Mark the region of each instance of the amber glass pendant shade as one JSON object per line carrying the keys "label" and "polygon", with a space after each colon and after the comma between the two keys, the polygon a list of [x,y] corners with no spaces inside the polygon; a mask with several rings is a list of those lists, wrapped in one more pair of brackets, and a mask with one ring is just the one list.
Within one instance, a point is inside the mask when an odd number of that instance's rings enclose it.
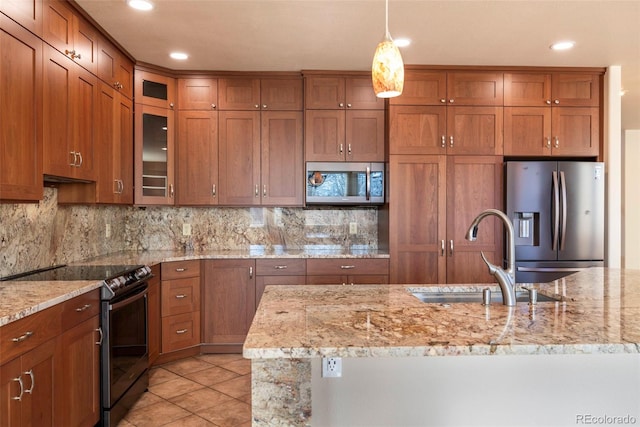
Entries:
{"label": "amber glass pendant shade", "polygon": [[384,38],[378,45],[374,54],[372,65],[372,82],[374,91],[377,97],[382,98],[389,98],[398,96],[402,94],[404,82],[404,64],[399,50],[390,36],[388,22],[388,0],[385,0],[385,34]]}

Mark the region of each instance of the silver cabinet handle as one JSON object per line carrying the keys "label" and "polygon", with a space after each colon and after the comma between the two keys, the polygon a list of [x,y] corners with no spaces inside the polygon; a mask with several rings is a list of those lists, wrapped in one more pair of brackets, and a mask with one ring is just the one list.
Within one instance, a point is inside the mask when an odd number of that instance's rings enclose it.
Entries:
{"label": "silver cabinet handle", "polygon": [[274,269],[280,270],[285,269],[287,269],[287,265],[277,265],[273,267],[275,268]]}
{"label": "silver cabinet handle", "polygon": [[90,305],[92,304],[86,304],[81,307],[76,308],[75,311],[77,312],[81,312],[85,311],[92,306]]}
{"label": "silver cabinet handle", "polygon": [[452,240],[450,240],[450,255],[453,256],[454,248],[454,241]]}
{"label": "silver cabinet handle", "polygon": [[351,103],[347,103],[347,108],[351,108],[352,106],[352,104]]}
{"label": "silver cabinet handle", "polygon": [[121,195],[124,191],[124,184],[122,180],[119,180],[120,186],[120,193]]}
{"label": "silver cabinet handle", "polygon": [[187,271],[187,268],[175,268],[175,271],[178,272],[183,272]]}
{"label": "silver cabinet handle", "polygon": [[259,197],[259,185],[257,184],[255,184],[255,193],[254,191],[255,197]]}
{"label": "silver cabinet handle", "polygon": [[454,103],[454,99],[449,99],[449,103]]}
{"label": "silver cabinet handle", "polygon": [[264,185],[263,186],[263,196],[266,197],[267,195],[267,188],[266,184]]}
{"label": "silver cabinet handle", "polygon": [[253,278],[253,267],[249,267],[249,278]]}
{"label": "silver cabinet handle", "polygon": [[13,381],[18,382],[20,387],[20,391],[19,395],[11,398],[13,400],[21,401],[24,393],[24,387],[21,376],[18,377],[14,378],[13,377]]}
{"label": "silver cabinet handle", "polygon": [[547,100],[544,102],[548,105],[551,105],[551,100]]}
{"label": "silver cabinet handle", "polygon": [[214,183],[212,186],[212,196],[215,197],[216,197],[216,186]]}
{"label": "silver cabinet handle", "polygon": [[555,148],[559,148],[559,138],[557,136],[554,138],[554,142]]}
{"label": "silver cabinet handle", "polygon": [[216,109],[216,104],[212,103],[211,106],[212,109]]}
{"label": "silver cabinet handle", "polygon": [[267,104],[263,104],[262,107],[262,109],[267,109],[268,108]]}
{"label": "silver cabinet handle", "polygon": [[32,368],[31,370],[23,372],[26,374],[30,376],[31,383],[31,387],[27,390],[23,391],[26,393],[32,394],[35,386],[35,380],[33,372]]}
{"label": "silver cabinet handle", "polygon": [[557,98],[555,101],[554,99],[554,104],[558,105],[559,103],[560,105],[560,102]]}
{"label": "silver cabinet handle", "polygon": [[443,135],[441,137],[441,147],[444,148],[446,147],[446,137],[447,136]]}
{"label": "silver cabinet handle", "polygon": [[169,103],[170,110],[171,109],[175,108],[174,107],[174,103],[173,102]]}
{"label": "silver cabinet handle", "polygon": [[178,294],[174,297],[177,299],[182,299],[186,297],[188,295],[182,294]]}
{"label": "silver cabinet handle", "polygon": [[169,194],[172,199],[174,196],[174,189],[173,184],[170,184],[169,186],[170,192]]}
{"label": "silver cabinet handle", "polygon": [[338,104],[339,108],[344,108],[344,102],[343,104],[342,102]]}
{"label": "silver cabinet handle", "polygon": [[260,108],[260,105],[259,104],[255,104],[254,106],[256,109]]}
{"label": "silver cabinet handle", "polygon": [[75,166],[80,167],[81,167],[83,163],[83,158],[81,152],[77,152],[79,159],[79,163]]}
{"label": "silver cabinet handle", "polygon": [[99,341],[95,342],[95,344],[101,346],[103,342],[103,338],[104,338],[103,332],[101,327],[98,328],[94,330],[99,333]]}
{"label": "silver cabinet handle", "polygon": [[182,329],[180,330],[176,330],[176,334],[183,334],[187,332],[189,330],[187,329]]}
{"label": "silver cabinet handle", "polygon": [[16,338],[12,338],[12,342],[17,343],[24,341],[33,335],[34,332],[32,331],[28,331],[21,335],[21,336]]}
{"label": "silver cabinet handle", "polygon": [[348,155],[351,155],[352,154],[352,150],[350,142],[348,145],[347,143],[347,149]]}
{"label": "silver cabinet handle", "polygon": [[551,148],[551,138],[547,137],[545,138],[546,142],[546,146],[547,148]]}
{"label": "silver cabinet handle", "polygon": [[72,159],[69,164],[70,166],[74,166],[76,165],[76,161],[77,155],[75,151],[72,151],[69,153],[72,158]]}
{"label": "silver cabinet handle", "polygon": [[445,240],[443,240],[445,239],[441,240],[441,256],[445,256]]}
{"label": "silver cabinet handle", "polygon": [[450,136],[450,147],[453,148],[454,146],[454,137],[452,136]]}
{"label": "silver cabinet handle", "polygon": [[342,154],[343,152],[343,144],[339,144],[339,153]]}
{"label": "silver cabinet handle", "polygon": [[445,98],[441,98],[440,101],[442,103],[446,103],[446,99]]}
{"label": "silver cabinet handle", "polygon": [[114,182],[114,194],[119,194],[120,187],[120,183],[118,179],[115,179]]}
{"label": "silver cabinet handle", "polygon": [[341,265],[340,268],[343,269],[354,269],[355,267],[355,265]]}

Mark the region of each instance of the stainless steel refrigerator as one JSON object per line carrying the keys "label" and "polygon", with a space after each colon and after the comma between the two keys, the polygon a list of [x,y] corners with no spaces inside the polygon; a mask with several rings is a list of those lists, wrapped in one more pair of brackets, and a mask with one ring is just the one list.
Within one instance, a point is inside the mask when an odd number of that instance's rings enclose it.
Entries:
{"label": "stainless steel refrigerator", "polygon": [[506,213],[512,220],[515,232],[516,279],[518,283],[551,281],[591,266],[602,266],[604,262],[604,217],[605,209],[604,164],[596,162],[560,161],[509,161],[505,163]]}

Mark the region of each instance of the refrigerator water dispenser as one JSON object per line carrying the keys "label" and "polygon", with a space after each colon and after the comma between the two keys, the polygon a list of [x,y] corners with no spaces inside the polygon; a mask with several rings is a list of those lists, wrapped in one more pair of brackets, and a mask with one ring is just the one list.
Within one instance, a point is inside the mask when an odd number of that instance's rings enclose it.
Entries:
{"label": "refrigerator water dispenser", "polygon": [[515,212],[515,217],[513,221],[515,232],[515,246],[534,246],[538,240],[536,236],[538,232],[539,213],[535,212]]}

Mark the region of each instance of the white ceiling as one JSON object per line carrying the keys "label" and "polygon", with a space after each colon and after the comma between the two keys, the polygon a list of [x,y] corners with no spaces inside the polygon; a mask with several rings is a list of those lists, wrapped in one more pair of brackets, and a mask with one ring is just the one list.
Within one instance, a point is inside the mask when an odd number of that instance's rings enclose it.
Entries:
{"label": "white ceiling", "polygon": [[[384,32],[384,0],[152,0],[156,7],[150,12],[135,11],[126,6],[125,0],[75,0],[81,7],[137,60],[177,70],[296,71],[306,69],[369,70],[373,53]],[[621,65],[623,88],[628,91],[622,98],[622,129],[640,129],[640,0],[608,1],[547,1],[543,0],[527,1],[389,0],[389,27],[393,38],[407,37],[412,40],[411,46],[401,49],[405,64],[457,65],[576,66],[597,67]],[[569,52],[554,52],[548,48],[551,43],[563,39],[575,40],[577,46]],[[191,58],[182,62],[169,59],[168,53],[175,50],[186,52]]]}

